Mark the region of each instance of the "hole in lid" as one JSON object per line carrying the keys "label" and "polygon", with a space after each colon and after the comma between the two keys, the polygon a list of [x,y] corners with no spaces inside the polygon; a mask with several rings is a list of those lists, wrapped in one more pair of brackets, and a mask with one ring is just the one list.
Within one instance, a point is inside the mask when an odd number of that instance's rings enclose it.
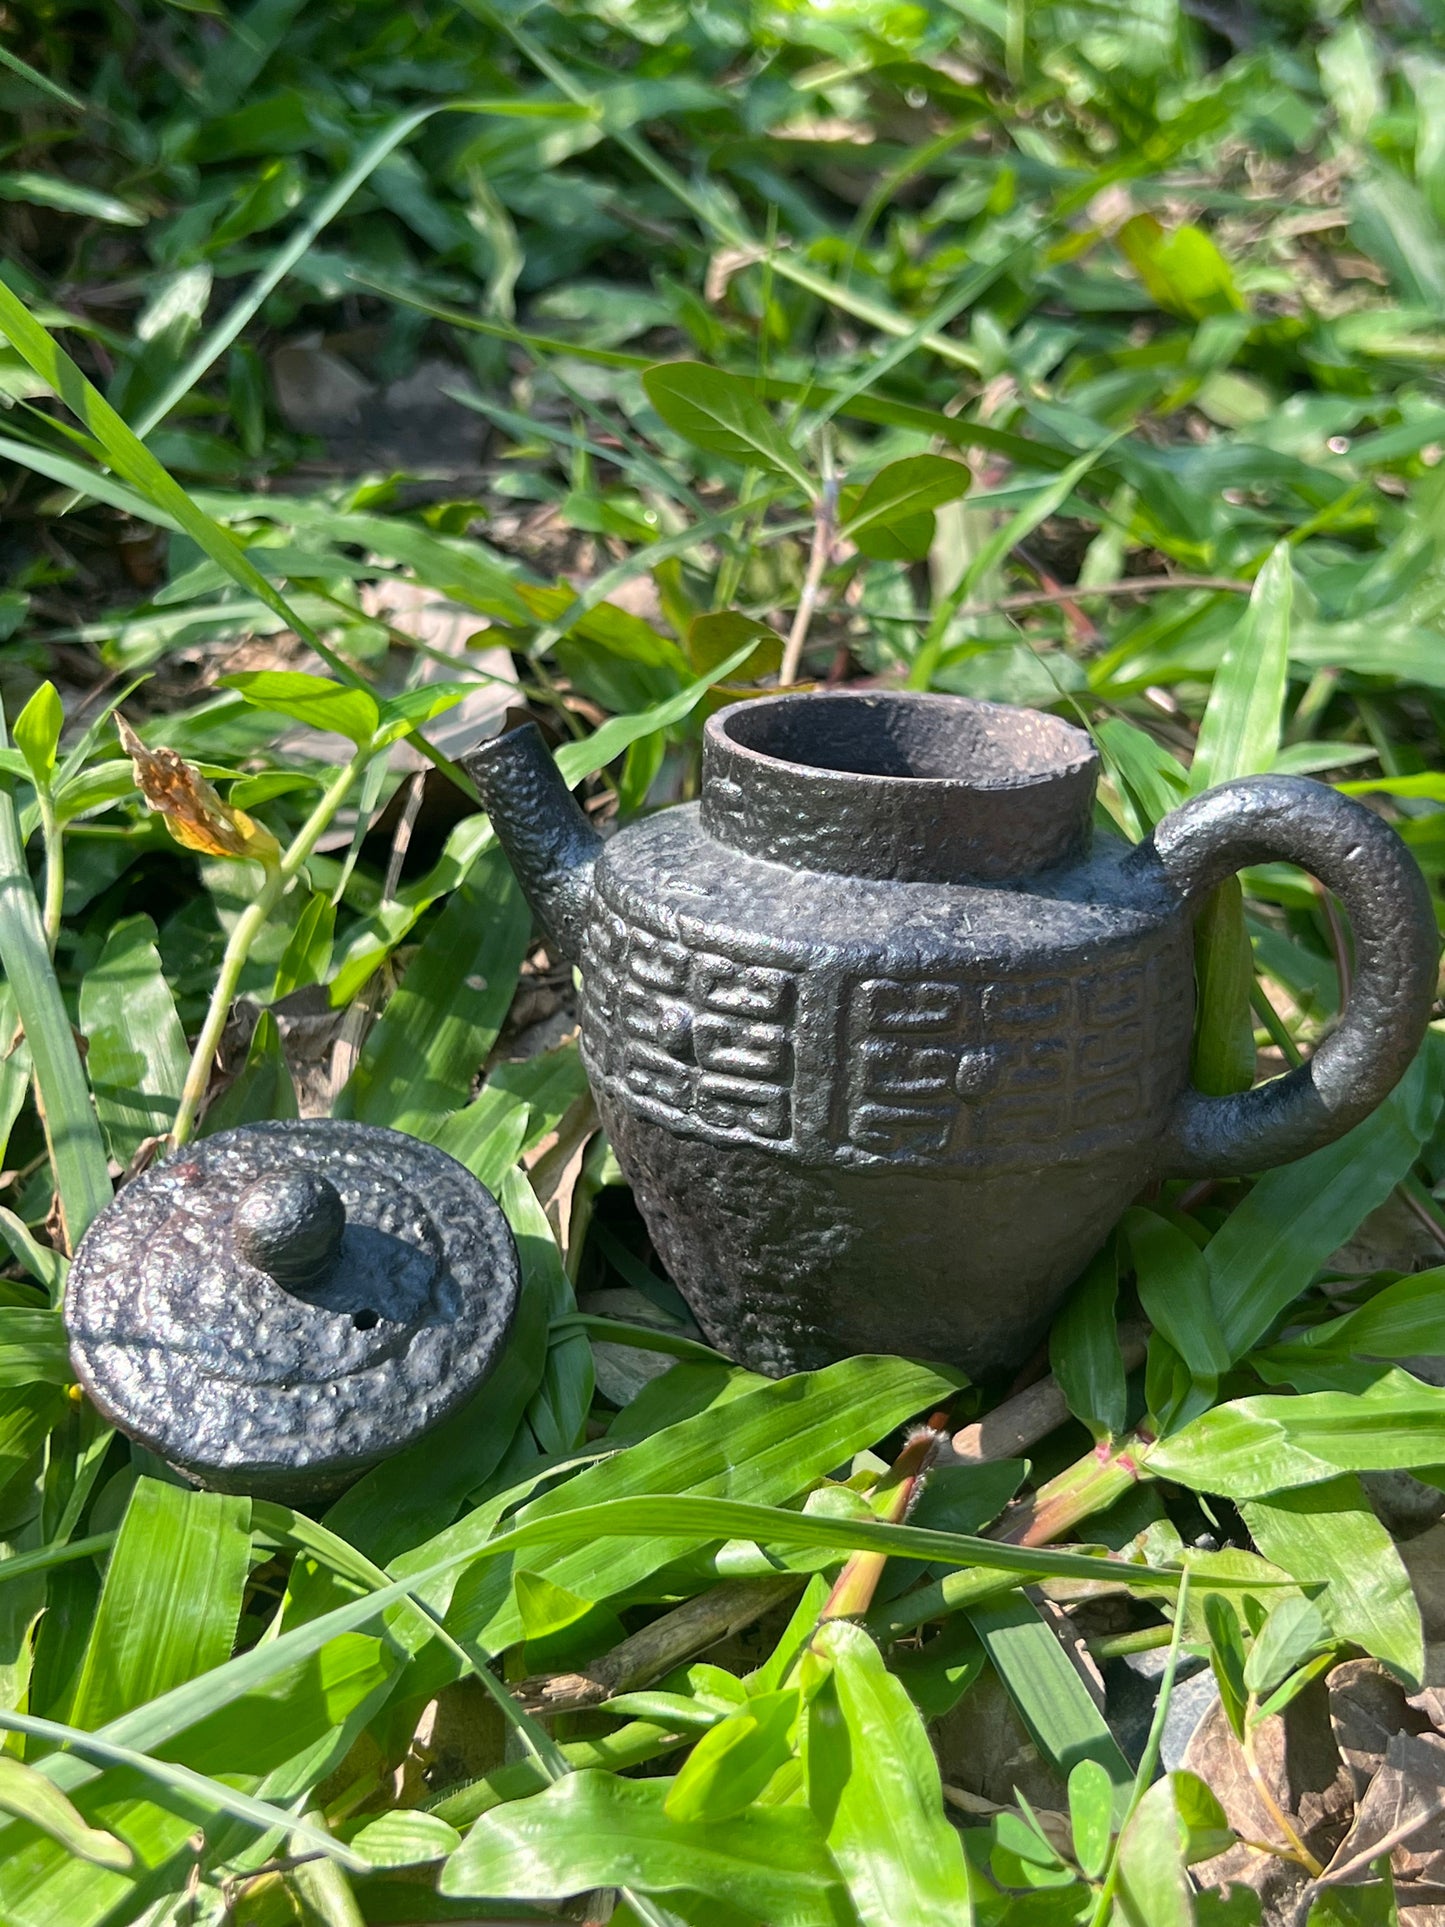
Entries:
{"label": "hole in lid", "polygon": [[368,1331],[374,1328],[379,1322],[379,1314],[374,1310],[367,1307],[353,1314],[352,1321],[354,1328],[359,1331]]}

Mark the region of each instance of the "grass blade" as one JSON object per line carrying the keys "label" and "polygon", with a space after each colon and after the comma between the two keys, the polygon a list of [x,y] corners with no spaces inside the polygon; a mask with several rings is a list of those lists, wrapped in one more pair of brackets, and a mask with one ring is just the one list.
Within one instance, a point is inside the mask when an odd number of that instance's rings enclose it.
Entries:
{"label": "grass blade", "polygon": [[[57,983],[26,864],[10,783],[0,778],[0,960],[29,1049],[48,1142],[67,1244],[71,1250],[112,1195],[106,1153],[67,1013]],[[6,745],[6,732],[0,715],[0,749]]]}

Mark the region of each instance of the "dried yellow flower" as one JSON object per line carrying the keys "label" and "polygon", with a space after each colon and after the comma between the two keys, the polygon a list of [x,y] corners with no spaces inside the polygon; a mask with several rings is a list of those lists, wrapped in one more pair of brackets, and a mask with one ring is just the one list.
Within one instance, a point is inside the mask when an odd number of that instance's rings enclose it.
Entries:
{"label": "dried yellow flower", "polygon": [[132,761],[136,784],[152,811],[162,814],[171,835],[184,847],[208,855],[258,860],[269,867],[279,861],[280,847],[274,836],[245,813],[228,805],[194,767],[170,748],[149,749],[119,713],[115,720],[122,745]]}

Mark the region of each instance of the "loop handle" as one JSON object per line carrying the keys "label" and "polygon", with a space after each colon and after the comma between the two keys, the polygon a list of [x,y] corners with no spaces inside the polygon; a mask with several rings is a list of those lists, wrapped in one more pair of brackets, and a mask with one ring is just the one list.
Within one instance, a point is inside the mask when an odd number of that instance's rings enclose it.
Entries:
{"label": "loop handle", "polygon": [[1353,987],[1340,1022],[1306,1063],[1245,1093],[1210,1097],[1191,1087],[1180,1098],[1169,1131],[1164,1168],[1172,1175],[1221,1177],[1247,1174],[1297,1159],[1337,1139],[1371,1112],[1398,1084],[1423,1040],[1436,988],[1438,941],[1430,897],[1418,867],[1394,829],[1360,803],[1306,778],[1272,775],[1231,781],[1189,801],[1166,817],[1135,853],[1135,861],[1161,871],[1163,883],[1196,911],[1213,887],[1240,868],[1268,861],[1297,862],[1340,898],[1353,928],[1356,964]]}

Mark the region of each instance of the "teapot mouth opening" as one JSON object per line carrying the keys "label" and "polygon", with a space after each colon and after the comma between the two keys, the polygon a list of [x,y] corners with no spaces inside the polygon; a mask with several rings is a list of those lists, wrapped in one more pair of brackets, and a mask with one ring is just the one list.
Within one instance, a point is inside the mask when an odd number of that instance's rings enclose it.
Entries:
{"label": "teapot mouth opening", "polygon": [[709,725],[736,750],[802,771],[816,770],[900,783],[936,782],[973,791],[1008,791],[1066,778],[1098,763],[1095,750],[1085,733],[1051,714],[967,698],[908,691],[808,692],[747,700],[718,713]]}
{"label": "teapot mouth opening", "polygon": [[952,695],[897,690],[787,692],[744,700],[717,712],[706,722],[701,810],[703,827],[724,844],[792,867],[898,881],[1009,882],[1079,858],[1088,847],[1099,760],[1087,733],[1048,713]]}

